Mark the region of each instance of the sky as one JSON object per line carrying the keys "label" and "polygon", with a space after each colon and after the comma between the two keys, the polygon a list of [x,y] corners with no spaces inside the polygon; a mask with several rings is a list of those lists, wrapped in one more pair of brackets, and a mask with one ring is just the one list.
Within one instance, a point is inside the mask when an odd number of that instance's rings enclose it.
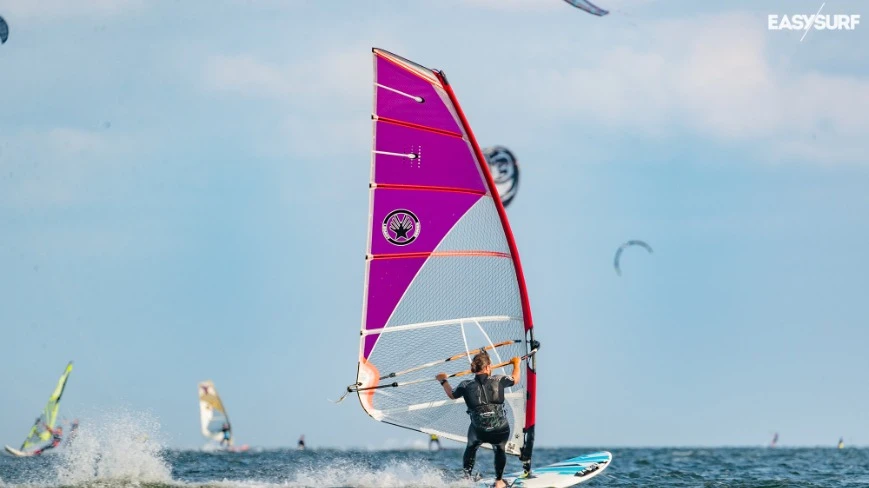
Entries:
{"label": "sky", "polygon": [[[367,235],[372,89],[372,47],[380,47],[446,73],[481,145],[507,145],[523,165],[521,187],[508,212],[525,273],[540,351],[536,443],[540,446],[688,446],[764,445],[778,431],[781,445],[833,445],[842,435],[849,444],[869,445],[867,252],[869,245],[869,20],[847,31],[769,31],[768,15],[815,14],[821,1],[718,2],[598,0],[612,14],[596,18],[557,0],[280,1],[0,0],[0,14],[10,25],[9,41],[0,47],[0,316],[0,444],[20,444],[68,360],[76,361],[61,408],[63,416],[95,419],[121,408],[158,418],[167,446],[200,447],[196,383],[211,378],[224,399],[238,442],[264,447],[291,446],[302,432],[311,447],[406,447],[425,436],[370,420],[353,398],[337,406],[329,402],[355,381]],[[621,278],[611,268],[615,248],[628,239],[644,239],[655,254],[632,248],[623,255]],[[827,1],[821,13],[867,15],[863,2]]]}

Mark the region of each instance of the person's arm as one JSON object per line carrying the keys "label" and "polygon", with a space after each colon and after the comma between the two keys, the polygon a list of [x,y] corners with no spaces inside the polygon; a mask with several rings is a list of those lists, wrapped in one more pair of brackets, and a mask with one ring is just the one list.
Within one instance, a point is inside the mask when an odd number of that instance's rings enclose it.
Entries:
{"label": "person's arm", "polygon": [[514,385],[519,383],[521,378],[521,359],[518,357],[512,357],[511,362],[513,367],[512,374],[512,379]]}
{"label": "person's arm", "polygon": [[448,398],[455,399],[452,388],[447,380],[448,377],[446,373],[439,373],[436,378],[441,384]]}

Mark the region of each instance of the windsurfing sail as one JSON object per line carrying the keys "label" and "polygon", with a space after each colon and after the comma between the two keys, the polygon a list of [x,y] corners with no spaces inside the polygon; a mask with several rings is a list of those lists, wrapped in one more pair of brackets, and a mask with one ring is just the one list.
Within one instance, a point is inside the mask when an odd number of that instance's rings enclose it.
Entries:
{"label": "windsurfing sail", "polygon": [[212,381],[209,380],[198,383],[199,395],[201,429],[202,435],[209,439],[216,441],[220,441],[224,439],[224,430],[229,431],[229,444],[232,445],[232,436],[231,425],[225,409]]}
{"label": "windsurfing sail", "polygon": [[28,435],[22,444],[20,450],[23,451],[42,445],[51,439],[52,435],[46,427],[54,428],[57,421],[57,416],[62,396],[68,379],[73,367],[73,362],[70,361],[62,374],[43,411],[37,418]]}
{"label": "windsurfing sail", "polygon": [[[363,309],[357,380],[347,391],[356,392],[363,408],[375,420],[465,443],[469,422],[464,401],[447,399],[434,376],[442,371],[454,376],[467,375],[472,354],[485,349],[498,365],[515,356],[523,357],[526,371],[520,383],[506,390],[506,403],[512,435],[505,448],[509,454],[518,455],[530,466],[535,422],[536,380],[532,318],[519,257],[510,227],[488,166],[444,73],[429,69],[387,51],[374,49],[374,86],[373,141],[369,217]],[[502,366],[493,374],[508,374]]]}

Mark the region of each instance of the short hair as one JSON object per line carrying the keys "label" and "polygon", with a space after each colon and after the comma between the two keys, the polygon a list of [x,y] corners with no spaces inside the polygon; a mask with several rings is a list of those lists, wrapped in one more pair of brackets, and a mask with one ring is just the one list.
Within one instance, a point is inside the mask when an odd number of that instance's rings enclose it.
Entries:
{"label": "short hair", "polygon": [[490,365],[491,361],[489,356],[487,352],[482,351],[473,357],[471,364],[471,371],[474,373],[478,373],[482,371],[485,367]]}

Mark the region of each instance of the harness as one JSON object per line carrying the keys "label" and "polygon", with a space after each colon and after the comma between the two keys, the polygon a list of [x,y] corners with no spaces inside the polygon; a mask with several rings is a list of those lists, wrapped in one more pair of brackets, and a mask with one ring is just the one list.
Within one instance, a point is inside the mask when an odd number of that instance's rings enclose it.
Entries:
{"label": "harness", "polygon": [[[498,431],[509,430],[509,423],[507,417],[506,411],[502,398],[500,403],[493,403],[488,394],[486,386],[478,375],[474,380],[477,385],[478,395],[478,405],[468,409],[467,413],[470,415],[472,426],[479,432],[494,432]],[[491,384],[491,377],[487,377],[486,382]]]}

